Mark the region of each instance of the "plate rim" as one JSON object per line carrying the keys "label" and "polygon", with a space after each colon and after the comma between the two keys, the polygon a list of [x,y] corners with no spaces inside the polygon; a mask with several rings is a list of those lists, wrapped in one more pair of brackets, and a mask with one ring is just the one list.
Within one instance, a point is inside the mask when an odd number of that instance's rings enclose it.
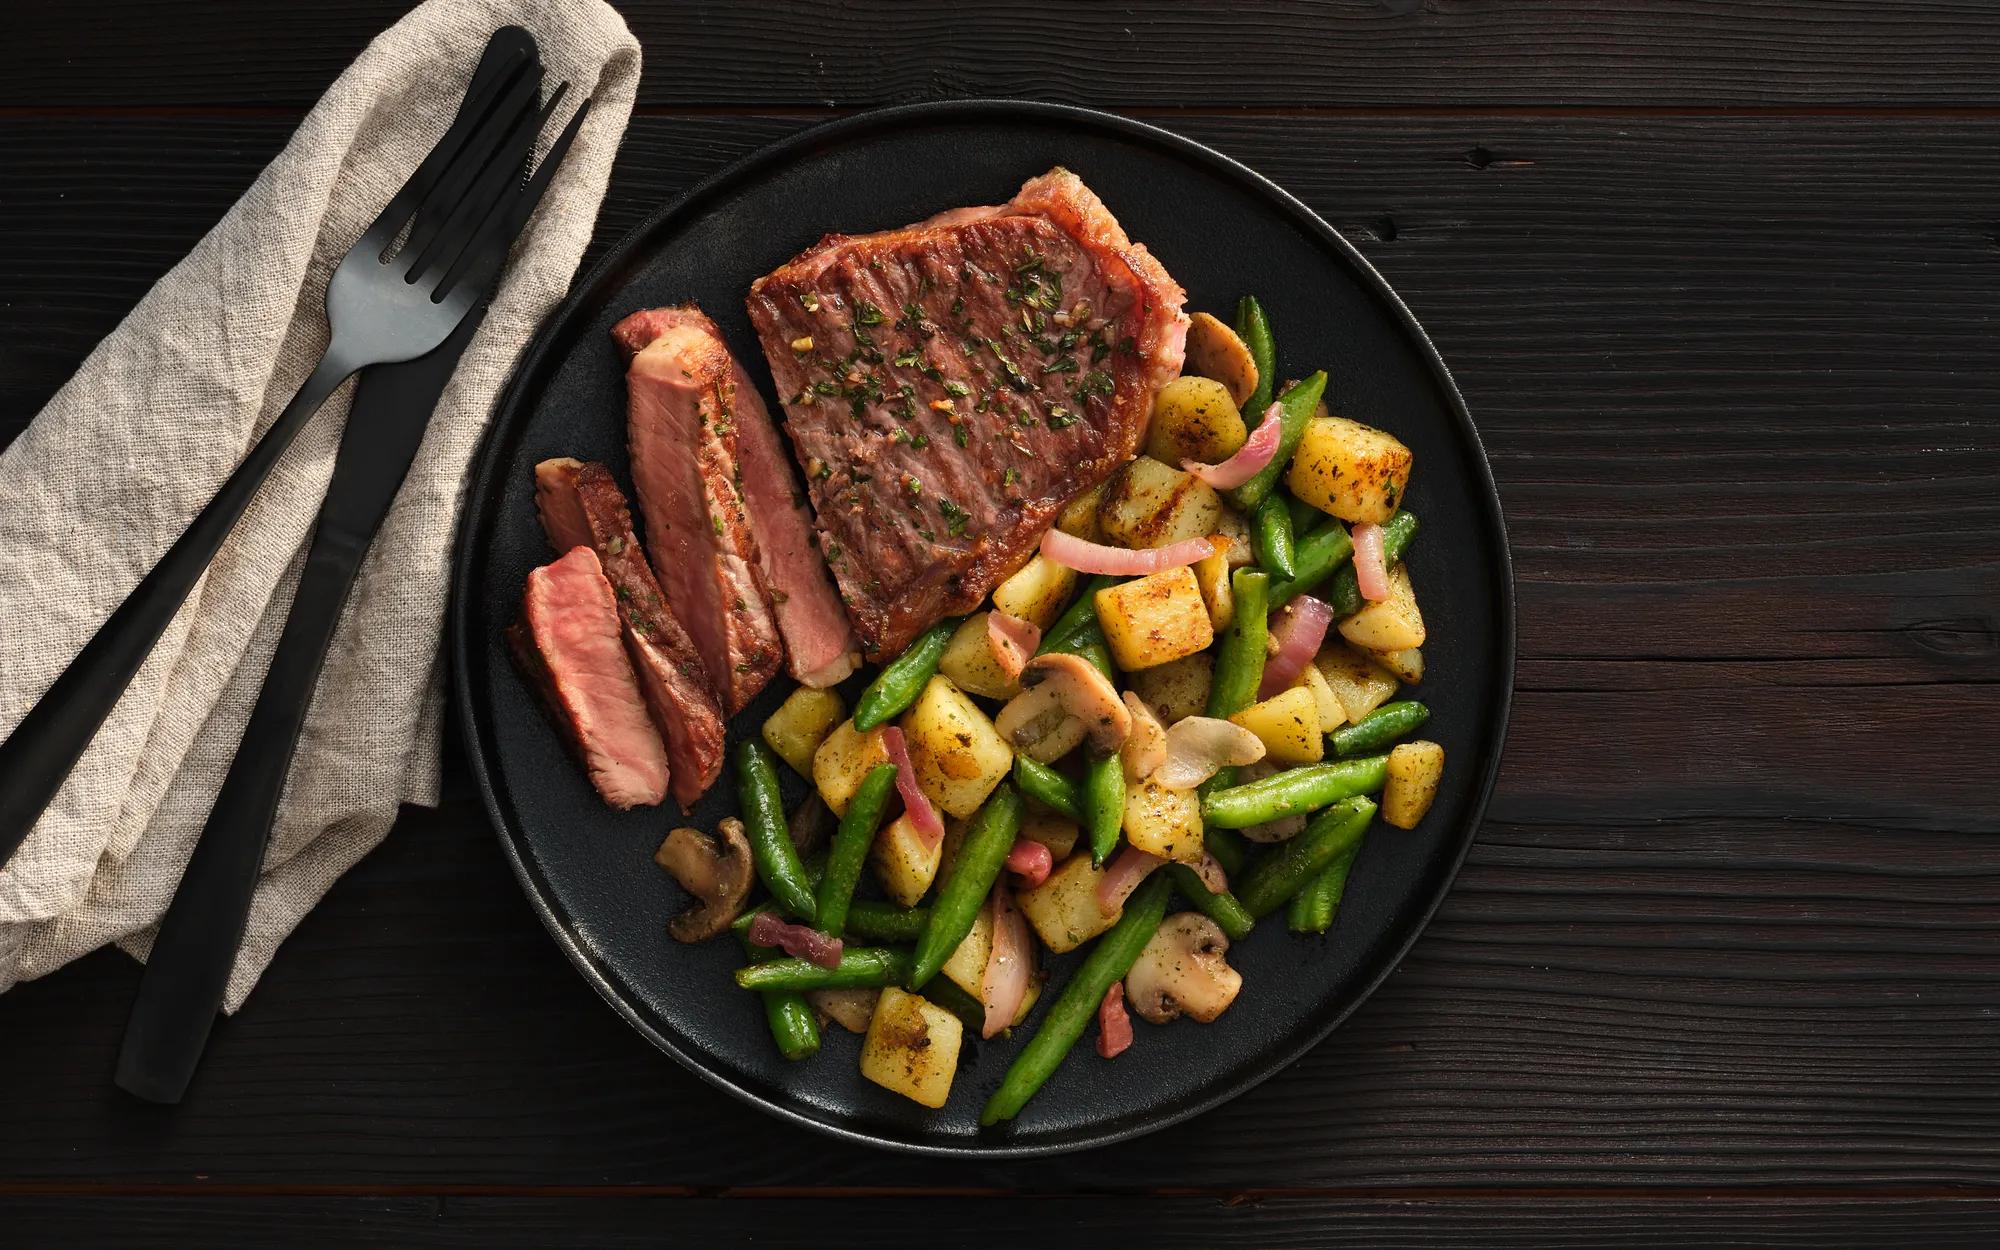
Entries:
{"label": "plate rim", "polygon": [[[1240,1096],[1291,1066],[1340,1027],[1399,967],[1449,894],[1485,816],[1505,752],[1517,666],[1517,602],[1511,547],[1490,459],[1457,383],[1428,333],[1391,284],[1343,234],[1290,192],[1235,158],[1163,127],[1112,112],[1051,102],[984,97],[903,104],[866,110],[807,127],[756,149],[704,178],[627,230],[542,319],[511,370],[472,456],[472,471],[455,528],[448,612],[452,710],[482,807],[526,900],[578,973],[637,1032],[703,1081],[768,1114],[834,1138],[886,1150],[937,1158],[992,1159],[1044,1157],[1108,1146],[1176,1125]],[[1221,1082],[1202,1096],[1113,1128],[1041,1143],[928,1141],[890,1137],[817,1117],[738,1082],[652,1025],[600,970],[535,879],[503,809],[480,740],[467,645],[476,591],[469,586],[477,538],[471,531],[476,500],[488,498],[500,468],[496,447],[559,337],[554,328],[569,319],[662,228],[732,185],[821,145],[900,125],[968,121],[1064,121],[1169,151],[1260,195],[1343,258],[1409,334],[1469,449],[1499,556],[1497,595],[1502,646],[1498,704],[1493,710],[1489,757],[1440,882],[1389,957],[1350,1000],[1317,1028],[1303,1030],[1247,1074]]]}

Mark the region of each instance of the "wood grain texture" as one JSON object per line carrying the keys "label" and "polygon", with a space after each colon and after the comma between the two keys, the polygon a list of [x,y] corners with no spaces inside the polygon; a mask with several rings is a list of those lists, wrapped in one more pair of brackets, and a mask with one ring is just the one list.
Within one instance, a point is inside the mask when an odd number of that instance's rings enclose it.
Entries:
{"label": "wood grain texture", "polygon": [[[117,1097],[106,1079],[136,972],[112,953],[0,998],[0,1175],[15,1186],[670,1186],[698,1191],[841,1186],[1134,1194],[1164,1185],[1214,1195],[1313,1192],[1227,1224],[1209,1197],[1147,1212],[1147,1227],[1208,1230],[1206,1244],[1545,1244],[1992,1242],[2000,1215],[1944,1196],[2000,1189],[2000,817],[2000,697],[2000,373],[1992,366],[2000,119],[1351,118],[1188,113],[1172,124],[1270,174],[1348,232],[1412,304],[1453,366],[1496,464],[1518,566],[1522,660],[1512,738],[1497,800],[1458,885],[1408,962],[1351,1023],[1295,1067],[1227,1107],[1151,1138],[1072,1158],[965,1167],[836,1148],[739,1107],[656,1054],[591,996],[532,920],[468,796],[415,814],[304,923],[243,1015],[220,1028],[192,1104],[172,1114]],[[287,118],[18,118],[0,134],[11,182],[0,215],[0,420],[21,421],[143,290],[223,210],[290,131]],[[607,240],[719,164],[803,124],[785,115],[647,116],[634,123],[602,224]],[[385,1226],[440,1240],[576,1217],[568,1199],[481,1207],[452,1199],[380,1199]],[[1373,1189],[1478,1191],[1510,1186],[1645,1189],[1625,1206],[1341,1204]],[[169,1217],[253,1230],[252,1214],[165,1197],[132,1219],[139,1232]],[[658,1233],[643,1203],[603,1216],[609,1245]],[[814,1204],[758,1204],[758,1227],[813,1229]],[[1131,1225],[1131,1207],[1064,1205],[1083,1228]],[[662,1204],[737,1228],[741,1208],[661,1196]],[[1765,1188],[1822,1190],[1790,1210],[1743,1197]],[[374,1219],[369,1203],[326,1198],[326,1219]],[[1672,1203],[1723,1187],[1738,1205]],[[1829,1196],[1860,1189],[1884,1199],[1848,1209]]]}
{"label": "wood grain texture", "polygon": [[[1224,5],[1177,0],[1083,5],[1047,0],[990,5],[890,0],[786,0],[747,6],[727,0],[626,0],[618,6],[644,45],[648,64],[641,103],[650,108],[856,107],[951,95],[1007,95],[1131,108],[1424,109],[1806,107],[1990,108],[2000,103],[1990,69],[2000,39],[2000,12],[1975,0],[1743,0],[1499,3],[1488,0],[1242,0]],[[356,0],[326,5],[159,4],[146,0],[97,0],[85,22],[59,4],[14,6],[0,84],[0,106],[301,106],[310,102],[368,40],[408,8],[407,0]]]}

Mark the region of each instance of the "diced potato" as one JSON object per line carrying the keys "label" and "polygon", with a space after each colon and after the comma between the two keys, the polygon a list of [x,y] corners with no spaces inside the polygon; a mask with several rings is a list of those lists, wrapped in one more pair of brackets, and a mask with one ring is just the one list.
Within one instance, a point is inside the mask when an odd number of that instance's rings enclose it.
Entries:
{"label": "diced potato", "polygon": [[1249,348],[1231,327],[1211,314],[1199,312],[1192,315],[1185,345],[1186,371],[1224,383],[1234,404],[1239,409],[1250,397],[1260,380],[1255,360]]}
{"label": "diced potato", "polygon": [[1247,707],[1229,718],[1232,722],[1250,730],[1265,744],[1268,759],[1279,766],[1312,763],[1323,758],[1324,744],[1317,703],[1313,691],[1301,686],[1294,686],[1267,699]]}
{"label": "diced potato", "polygon": [[1205,650],[1214,640],[1214,629],[1193,572],[1185,566],[1159,572],[1100,590],[1095,597],[1097,614],[1117,666],[1127,673],[1153,667]]}
{"label": "diced potato", "polygon": [[1102,482],[1073,497],[1058,516],[1055,528],[1088,541],[1101,541],[1103,536],[1098,519],[1098,510],[1104,487]]}
{"label": "diced potato", "polygon": [[883,988],[861,1049],[860,1070],[864,1078],[932,1109],[943,1107],[949,1098],[963,1036],[963,1027],[957,1016],[917,995],[892,986]]}
{"label": "diced potato", "polygon": [[1406,684],[1416,685],[1421,683],[1423,675],[1423,658],[1420,648],[1410,648],[1399,651],[1374,653],[1375,660]]}
{"label": "diced potato", "polygon": [[1132,674],[1129,683],[1131,688],[1154,709],[1163,724],[1170,726],[1185,717],[1204,714],[1212,685],[1214,656],[1206,651]]}
{"label": "diced potato", "polygon": [[1032,622],[1038,629],[1046,630],[1063,611],[1077,583],[1078,574],[1070,568],[1054,563],[1038,553],[1018,571],[1000,583],[991,594],[994,609]]}
{"label": "diced potato", "polygon": [[1329,733],[1347,723],[1344,708],[1316,664],[1308,664],[1303,668],[1299,681],[1294,684],[1312,692],[1318,714],[1321,733]]}
{"label": "diced potato", "polygon": [[1199,560],[1192,566],[1197,584],[1210,616],[1213,630],[1218,634],[1227,629],[1233,620],[1234,607],[1230,576],[1232,568],[1230,557],[1235,542],[1227,534],[1219,532],[1209,536],[1214,549],[1211,555]]}
{"label": "diced potato", "polygon": [[1217,464],[1232,455],[1247,439],[1247,429],[1236,401],[1226,383],[1204,376],[1182,376],[1167,383],[1156,396],[1144,454],[1177,469],[1186,460]]}
{"label": "diced potato", "polygon": [[1389,571],[1390,593],[1387,599],[1365,604],[1360,610],[1339,623],[1340,634],[1356,647],[1375,652],[1392,652],[1421,647],[1426,638],[1425,628],[1406,565],[1399,563]]}
{"label": "diced potato", "polygon": [[991,952],[993,941],[993,918],[989,907],[981,906],[975,917],[971,928],[942,966],[941,973],[975,998],[979,996],[981,983]]}
{"label": "diced potato", "polygon": [[1007,675],[997,663],[989,637],[987,610],[969,615],[952,635],[940,659],[938,671],[964,692],[987,698],[1008,699],[1019,692],[1018,680]]}
{"label": "diced potato", "polygon": [[1080,833],[1078,824],[1065,816],[1031,804],[1023,818],[1020,836],[1048,847],[1054,860],[1059,861],[1068,857],[1074,849]]}
{"label": "diced potato", "polygon": [[1223,506],[1217,491],[1193,476],[1150,457],[1140,456],[1127,464],[1107,482],[1098,513],[1105,541],[1135,549],[1160,547],[1216,531]]}
{"label": "diced potato", "polygon": [[947,815],[962,817],[971,815],[1012,768],[1012,750],[977,705],[945,677],[933,676],[913,706],[898,721],[907,739],[910,758],[920,789]]}
{"label": "diced potato", "polygon": [[1373,659],[1339,642],[1333,642],[1323,648],[1313,662],[1340,704],[1347,722],[1356,723],[1395,695],[1398,684],[1394,675],[1379,667]]}
{"label": "diced potato", "polygon": [[1097,901],[1096,888],[1105,872],[1093,866],[1088,853],[1079,853],[1058,864],[1047,879],[1038,887],[1020,892],[1015,900],[1045,946],[1058,955],[1071,950],[1108,930],[1118,920],[1119,912],[1106,913]]}
{"label": "diced potato", "polygon": [[905,813],[879,830],[870,849],[870,861],[886,893],[900,906],[914,907],[925,896],[939,871],[943,849],[943,842],[931,843],[918,831]]}
{"label": "diced potato", "polygon": [[1414,828],[1431,807],[1439,788],[1444,764],[1444,750],[1439,743],[1421,740],[1396,745],[1390,752],[1386,766],[1386,781],[1380,810],[1384,821],[1404,830]]}
{"label": "diced potato", "polygon": [[1231,569],[1247,566],[1256,562],[1248,520],[1233,509],[1225,505],[1221,510],[1215,532],[1229,538],[1231,542],[1227,563]]}
{"label": "diced potato", "polygon": [[1200,861],[1204,845],[1204,829],[1198,792],[1191,790],[1169,790],[1149,779],[1127,788],[1122,823],[1124,835],[1132,847],[1164,858],[1190,862]]}
{"label": "diced potato", "polygon": [[855,729],[850,719],[840,723],[820,744],[812,757],[811,773],[816,789],[835,815],[844,815],[853,796],[874,767],[891,761],[879,727],[864,734]]}
{"label": "diced potato", "polygon": [[800,686],[792,691],[780,706],[761,726],[763,741],[802,776],[812,776],[814,754],[836,725],[846,718],[845,706],[839,694],[832,690]]}
{"label": "diced potato", "polygon": [[1398,508],[1410,475],[1413,457],[1409,449],[1389,433],[1343,418],[1329,417],[1310,420],[1293,456],[1286,480],[1294,496],[1347,522],[1386,522]]}

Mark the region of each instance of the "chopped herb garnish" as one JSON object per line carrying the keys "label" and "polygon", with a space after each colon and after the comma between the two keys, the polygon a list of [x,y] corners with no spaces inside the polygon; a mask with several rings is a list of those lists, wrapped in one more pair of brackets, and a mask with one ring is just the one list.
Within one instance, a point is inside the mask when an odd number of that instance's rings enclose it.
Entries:
{"label": "chopped herb garnish", "polygon": [[804,309],[809,312],[818,312],[820,305],[817,294],[812,291],[805,291],[800,294],[798,298]]}
{"label": "chopped herb garnish", "polygon": [[955,380],[948,380],[943,383],[943,388],[947,395],[955,398],[964,397],[970,393],[970,388],[964,384]]}
{"label": "chopped herb garnish", "polygon": [[938,502],[940,513],[946,518],[948,533],[954,537],[961,536],[964,532],[970,517],[967,511],[955,504],[952,500],[940,497]]}
{"label": "chopped herb garnish", "polygon": [[1009,486],[1017,485],[1020,480],[1021,476],[1019,471],[1016,467],[1009,466],[1003,473],[1003,484]]}
{"label": "chopped herb garnish", "polygon": [[878,306],[869,301],[863,300],[857,302],[856,311],[856,321],[863,326],[873,326],[881,324],[884,319],[884,314]]}
{"label": "chopped herb garnish", "polygon": [[908,348],[892,359],[892,364],[898,367],[908,368],[917,366],[922,358],[920,353],[914,348]]}
{"label": "chopped herb garnish", "polygon": [[969,443],[969,434],[965,425],[960,424],[953,427],[953,438],[956,445],[960,448],[966,448]]}

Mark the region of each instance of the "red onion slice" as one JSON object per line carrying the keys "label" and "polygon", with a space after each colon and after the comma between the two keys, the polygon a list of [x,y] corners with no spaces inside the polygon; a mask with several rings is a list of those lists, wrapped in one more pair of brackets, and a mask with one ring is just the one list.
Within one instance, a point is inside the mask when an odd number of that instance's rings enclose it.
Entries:
{"label": "red onion slice", "polygon": [[1127,549],[1091,542],[1052,528],[1043,535],[1040,550],[1051,562],[1085,573],[1115,576],[1139,576],[1190,565],[1212,554],[1212,545],[1207,538],[1192,538],[1163,547],[1144,549]]}
{"label": "red onion slice", "polygon": [[1373,523],[1360,523],[1351,528],[1353,547],[1352,558],[1357,577],[1357,587],[1363,599],[1372,603],[1389,598],[1390,590],[1384,543],[1384,532],[1381,526]]}
{"label": "red onion slice", "polygon": [[1034,971],[1034,948],[1025,918],[1013,901],[1011,892],[1004,882],[996,883],[987,905],[992,913],[993,935],[991,951],[981,978],[981,1001],[986,1013],[980,1036],[990,1038],[1010,1027],[1018,1016]]}
{"label": "red onion slice", "polygon": [[1016,679],[1035,652],[1041,640],[1041,629],[1032,622],[994,609],[987,617],[988,642],[997,666],[1010,679]]}
{"label": "red onion slice", "polygon": [[929,845],[934,846],[943,838],[944,830],[941,818],[918,784],[902,730],[898,725],[882,726],[883,741],[892,763],[897,766],[897,786],[912,826],[927,839]]}
{"label": "red onion slice", "polygon": [[1148,875],[1166,863],[1163,858],[1128,845],[1108,866],[1095,888],[1096,901],[1106,915],[1121,911],[1125,902]]}
{"label": "red onion slice", "polygon": [[1019,878],[1023,888],[1033,888],[1046,880],[1052,869],[1053,859],[1051,850],[1044,844],[1029,838],[1020,838],[1014,844],[1005,861],[1005,868]]}
{"label": "red onion slice", "polygon": [[839,967],[844,942],[803,925],[786,922],[773,912],[759,912],[753,919],[748,932],[749,941],[755,945],[780,948],[788,954],[829,969]]}
{"label": "red onion slice", "polygon": [[1258,699],[1266,699],[1292,686],[1304,668],[1319,652],[1333,617],[1331,606],[1315,597],[1302,595],[1294,599],[1271,632],[1278,649],[1267,659],[1258,695]]}
{"label": "red onion slice", "polygon": [[1242,485],[1270,464],[1278,449],[1282,438],[1281,404],[1274,402],[1240,448],[1225,461],[1213,465],[1191,460],[1182,460],[1182,469],[1218,490],[1232,489]]}
{"label": "red onion slice", "polygon": [[1134,1039],[1130,1018],[1125,1006],[1123,981],[1112,983],[1101,1002],[1098,1012],[1099,1034],[1096,1044],[1097,1053],[1103,1058],[1113,1059],[1130,1047]]}

